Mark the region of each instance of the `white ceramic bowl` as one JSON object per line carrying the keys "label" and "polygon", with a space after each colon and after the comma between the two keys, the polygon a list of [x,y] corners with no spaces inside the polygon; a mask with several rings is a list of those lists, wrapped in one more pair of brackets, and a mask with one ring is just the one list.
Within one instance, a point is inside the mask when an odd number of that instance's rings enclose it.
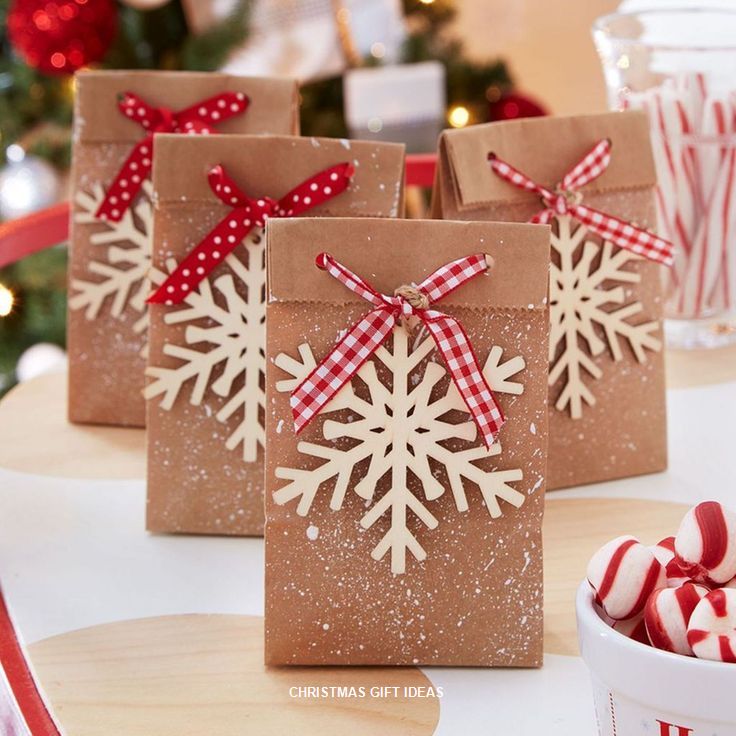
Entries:
{"label": "white ceramic bowl", "polygon": [[605,736],[736,736],[736,665],[696,659],[662,651],[634,641],[615,631],[601,619],[593,600],[593,594],[586,580],[578,589],[576,603],[579,641],[581,654],[591,673],[599,734]]}

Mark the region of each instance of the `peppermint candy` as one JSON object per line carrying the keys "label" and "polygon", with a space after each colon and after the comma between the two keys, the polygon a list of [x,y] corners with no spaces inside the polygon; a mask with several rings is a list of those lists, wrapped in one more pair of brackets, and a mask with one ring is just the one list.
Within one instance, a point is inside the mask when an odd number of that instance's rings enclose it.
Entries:
{"label": "peppermint candy", "polygon": [[675,555],[675,536],[670,536],[661,540],[655,545],[649,547],[655,557],[665,569],[668,587],[673,588],[677,588],[690,581],[690,578],[683,572]]}
{"label": "peppermint candy", "polygon": [[706,659],[725,662],[736,663],[736,590],[729,588],[712,590],[699,602],[692,613],[687,631],[687,640],[696,657]]}
{"label": "peppermint candy", "polygon": [[674,536],[669,536],[659,541],[656,545],[651,545],[649,548],[660,563],[664,568],[674,558],[675,554],[674,548],[675,538]]}
{"label": "peppermint candy", "polygon": [[587,573],[602,620],[617,632],[638,642],[677,654],[736,664],[736,515],[715,501],[706,501],[690,509],[684,517],[676,536],[666,537],[650,547],[643,546],[634,536],[622,536],[610,541],[595,553],[589,563]]}
{"label": "peppermint candy", "polygon": [[692,655],[692,650],[688,642],[687,631],[692,614],[701,599],[709,593],[706,587],[688,582],[676,588],[663,588],[655,591],[649,598],[645,608],[644,619],[647,633],[652,645],[660,649],[686,655]]}
{"label": "peppermint candy", "polygon": [[707,501],[697,505],[685,515],[675,538],[675,548],[676,558],[683,573],[695,581],[714,585],[724,584],[736,576],[736,514],[724,509],[720,503],[713,501]]}
{"label": "peppermint candy", "polygon": [[589,563],[586,577],[596,593],[596,600],[606,614],[616,620],[629,619],[642,612],[651,593],[658,588],[667,587],[665,570],[650,549],[643,545],[634,536],[621,536],[609,542],[594,554]]}

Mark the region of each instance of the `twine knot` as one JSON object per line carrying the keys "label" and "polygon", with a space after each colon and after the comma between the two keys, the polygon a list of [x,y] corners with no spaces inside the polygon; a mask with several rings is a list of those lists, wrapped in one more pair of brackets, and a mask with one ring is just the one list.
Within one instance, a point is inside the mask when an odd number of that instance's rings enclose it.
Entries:
{"label": "twine knot", "polygon": [[411,306],[415,310],[424,310],[428,309],[430,304],[429,299],[426,294],[414,286],[406,284],[399,287],[394,291],[394,296],[401,298]]}

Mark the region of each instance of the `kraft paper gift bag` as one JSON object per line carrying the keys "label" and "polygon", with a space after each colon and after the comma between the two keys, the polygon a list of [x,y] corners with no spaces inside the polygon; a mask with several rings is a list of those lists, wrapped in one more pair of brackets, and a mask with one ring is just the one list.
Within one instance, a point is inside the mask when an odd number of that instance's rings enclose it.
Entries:
{"label": "kraft paper gift bag", "polygon": [[72,422],[128,426],[145,426],[145,403],[143,397],[147,319],[145,300],[149,288],[146,278],[150,263],[152,214],[150,170],[154,152],[150,136],[163,131],[202,135],[208,132],[298,134],[298,90],[293,80],[246,78],[216,73],[92,71],[77,74],[73,149],[68,330],[69,380],[68,417]]}
{"label": "kraft paper gift bag", "polygon": [[540,666],[542,661],[542,537],[547,431],[546,388],[547,365],[549,228],[536,225],[340,219],[270,222],[268,228],[266,475],[266,663],[272,665],[397,665]]}
{"label": "kraft paper gift bag", "polygon": [[460,131],[445,131],[440,140],[438,169],[432,207],[435,218],[526,222],[535,217],[552,225],[550,294],[551,307],[549,399],[550,423],[548,489],[553,489],[665,470],[667,462],[661,279],[671,259],[671,245],[652,234],[656,223],[654,189],[656,180],[645,114],[630,112],[585,116],[540,118],[476,126]]}
{"label": "kraft paper gift bag", "polygon": [[147,528],[152,531],[258,535],[263,531],[263,450],[265,438],[265,252],[264,223],[273,218],[350,215],[396,217],[403,212],[404,146],[329,139],[258,136],[158,136],[153,181],[155,195],[153,255],[157,293],[152,297],[148,380],[148,487]]}

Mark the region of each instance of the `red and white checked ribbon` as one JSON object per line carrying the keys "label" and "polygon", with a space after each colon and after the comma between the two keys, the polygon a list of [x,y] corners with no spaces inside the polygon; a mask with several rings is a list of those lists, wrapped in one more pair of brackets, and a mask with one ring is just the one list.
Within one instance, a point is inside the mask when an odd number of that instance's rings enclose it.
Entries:
{"label": "red and white checked ribbon", "polygon": [[[328,273],[356,294],[377,307],[362,317],[338,343],[332,351],[291,394],[290,402],[297,434],[301,431],[351,378],[384,341],[401,319],[416,318],[427,328],[445,361],[454,382],[481,434],[486,446],[490,446],[505,420],[503,413],[485,379],[467,334],[458,320],[434,309],[413,306],[400,288],[393,296],[379,293],[369,284],[325,252],[317,256],[317,266]],[[481,252],[443,265],[413,289],[429,305],[441,299],[473,277],[486,272],[489,267],[489,258]]]}
{"label": "red and white checked ribbon", "polygon": [[549,224],[555,216],[569,214],[605,240],[651,260],[670,266],[673,262],[672,246],[670,242],[619,218],[581,204],[582,194],[578,189],[594,180],[606,170],[611,160],[611,142],[606,138],[596,144],[565,176],[555,190],[551,190],[537,183],[526,175],[490,153],[488,157],[492,170],[499,176],[516,187],[537,194],[542,198],[545,208],[530,220],[535,223]]}
{"label": "red and white checked ribbon", "polygon": [[149,134],[135,146],[112,183],[96,213],[97,218],[117,222],[122,218],[142,186],[144,180],[150,175],[153,157],[153,137],[155,133],[207,134],[213,132],[217,124],[236,115],[244,113],[250,103],[248,97],[242,93],[226,92],[209,98],[178,112],[163,107],[157,108],[150,105],[132,92],[125,92],[118,104],[120,111],[131,120],[140,124]]}
{"label": "red and white checked ribbon", "polygon": [[347,189],[354,171],[352,164],[344,162],[323,170],[302,182],[278,201],[267,197],[252,198],[243,192],[227,174],[220,164],[209,172],[208,179],[212,192],[225,204],[234,207],[184,259],[160,287],[148,299],[148,303],[162,303],[169,305],[181,303],[192,290],[244,240],[254,227],[264,227],[267,219],[275,217],[294,217],[337,196]]}

